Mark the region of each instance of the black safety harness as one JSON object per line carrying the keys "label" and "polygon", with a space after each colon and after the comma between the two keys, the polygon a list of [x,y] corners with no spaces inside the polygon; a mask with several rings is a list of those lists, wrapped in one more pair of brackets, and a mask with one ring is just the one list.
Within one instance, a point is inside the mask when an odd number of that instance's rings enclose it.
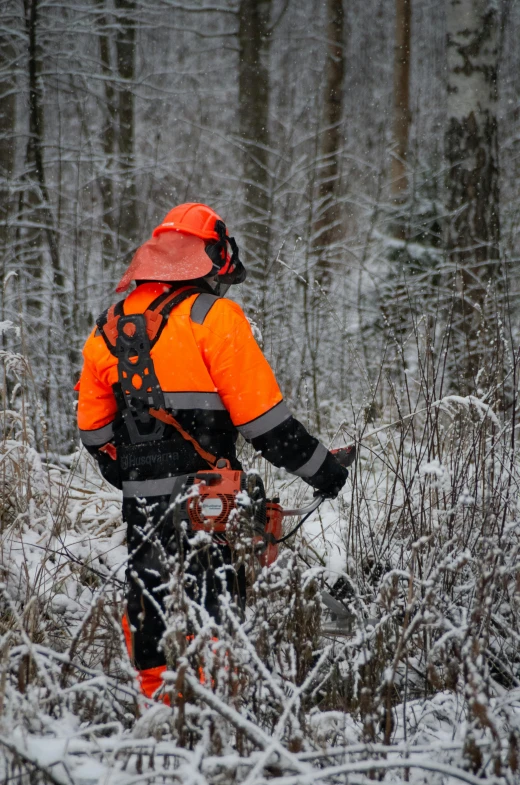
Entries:
{"label": "black safety harness", "polygon": [[205,450],[201,446],[166,409],[164,394],[159,382],[150,352],[159,339],[173,309],[192,295],[207,293],[206,289],[195,286],[186,286],[179,290],[165,292],[155,299],[143,313],[125,315],[123,299],[110,307],[95,321],[109,351],[118,359],[118,389],[115,397],[132,445],[161,440],[168,425],[173,426],[185,440],[190,442],[199,455],[211,466],[215,465],[217,458]]}

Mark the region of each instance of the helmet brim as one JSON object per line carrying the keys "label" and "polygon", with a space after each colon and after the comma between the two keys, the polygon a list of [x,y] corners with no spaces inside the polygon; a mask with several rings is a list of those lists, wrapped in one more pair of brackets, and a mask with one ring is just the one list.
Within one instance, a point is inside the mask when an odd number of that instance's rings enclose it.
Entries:
{"label": "helmet brim", "polygon": [[182,281],[202,277],[210,273],[214,265],[205,250],[205,241],[201,238],[174,230],[170,230],[153,237],[142,245],[135,254],[130,265],[116,288],[116,292],[125,292],[131,282],[137,280],[166,281]]}

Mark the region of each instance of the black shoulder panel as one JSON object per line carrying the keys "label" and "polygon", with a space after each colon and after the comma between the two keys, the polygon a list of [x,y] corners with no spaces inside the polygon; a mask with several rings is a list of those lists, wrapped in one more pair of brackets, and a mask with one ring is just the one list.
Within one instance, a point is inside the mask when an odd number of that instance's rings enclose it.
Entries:
{"label": "black shoulder panel", "polygon": [[203,324],[209,312],[217,300],[222,299],[216,295],[205,292],[197,297],[192,305],[190,313],[190,317],[192,321],[198,324]]}

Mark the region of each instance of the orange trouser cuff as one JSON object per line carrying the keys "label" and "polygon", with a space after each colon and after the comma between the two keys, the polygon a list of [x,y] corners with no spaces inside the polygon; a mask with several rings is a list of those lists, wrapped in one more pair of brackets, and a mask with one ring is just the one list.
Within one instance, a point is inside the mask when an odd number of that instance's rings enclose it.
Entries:
{"label": "orange trouser cuff", "polygon": [[[155,693],[164,685],[162,675],[167,669],[166,665],[162,665],[155,667],[138,671],[138,678],[142,693],[149,698],[153,698]],[[168,705],[170,704],[169,697],[165,695],[161,695],[160,699]]]}
{"label": "orange trouser cuff", "polygon": [[122,627],[126,646],[130,660],[133,660],[133,638],[127,613],[124,613],[122,620]]}
{"label": "orange trouser cuff", "polygon": [[[154,695],[163,685],[162,675],[167,669],[166,665],[162,665],[138,671],[138,679],[142,694],[151,699]],[[122,627],[126,645],[130,659],[133,660],[133,638],[127,614],[125,613],[122,619]],[[165,695],[161,695],[161,699],[166,705],[170,705],[169,697]]]}

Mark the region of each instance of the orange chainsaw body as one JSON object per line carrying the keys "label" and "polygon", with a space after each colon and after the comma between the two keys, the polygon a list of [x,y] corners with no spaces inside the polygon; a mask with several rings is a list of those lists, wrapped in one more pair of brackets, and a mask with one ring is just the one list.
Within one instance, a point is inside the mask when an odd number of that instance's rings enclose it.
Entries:
{"label": "orange chainsaw body", "polygon": [[193,475],[193,483],[198,489],[198,495],[189,498],[187,502],[187,510],[193,531],[203,530],[219,533],[225,532],[230,513],[236,508],[236,495],[245,488],[244,471],[230,469],[227,461],[228,467],[216,470],[200,471]]}
{"label": "orange chainsaw body", "polygon": [[[237,495],[242,491],[247,491],[248,475],[243,471],[231,469],[228,461],[220,460],[215,470],[202,470],[189,477],[189,485],[197,487],[198,494],[188,498],[186,502],[186,511],[193,531],[205,531],[219,535],[224,535],[231,512],[237,508]],[[259,546],[263,545],[263,549],[256,553],[262,566],[267,566],[273,563],[278,556],[278,545],[276,541],[282,537],[283,509],[277,501],[266,500],[260,480],[261,498],[257,501],[255,513],[256,526],[264,530],[264,536],[254,536],[254,543]]]}
{"label": "orange chainsaw body", "polygon": [[281,505],[274,501],[266,500],[266,513],[265,540],[267,546],[264,551],[257,555],[261,566],[269,566],[277,559],[279,551],[279,547],[276,541],[282,537],[283,531],[282,525],[283,519],[283,511]]}

